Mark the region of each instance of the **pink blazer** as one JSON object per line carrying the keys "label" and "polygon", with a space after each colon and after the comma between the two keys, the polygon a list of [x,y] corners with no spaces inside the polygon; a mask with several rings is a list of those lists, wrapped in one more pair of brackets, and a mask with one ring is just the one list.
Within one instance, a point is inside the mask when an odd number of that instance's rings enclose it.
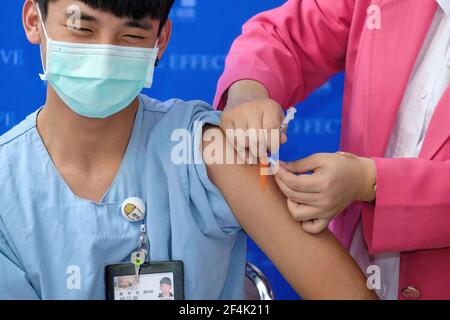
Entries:
{"label": "pink blazer", "polygon": [[[240,79],[256,79],[267,87],[272,98],[287,107],[303,99],[337,72],[346,70],[341,149],[362,156],[374,158],[377,169],[377,206],[360,203],[353,204],[333,221],[332,230],[347,249],[361,217],[365,239],[371,254],[383,252],[401,252],[398,299],[450,299],[450,89],[446,91],[434,113],[419,159],[389,159],[383,158],[410,75],[437,8],[436,0],[289,0],[282,7],[260,14],[245,24],[242,35],[236,40],[227,59],[225,71],[219,82],[215,104],[219,109],[223,107],[223,94],[230,85]],[[377,5],[380,11],[380,29],[371,23],[374,12],[370,5]]]}

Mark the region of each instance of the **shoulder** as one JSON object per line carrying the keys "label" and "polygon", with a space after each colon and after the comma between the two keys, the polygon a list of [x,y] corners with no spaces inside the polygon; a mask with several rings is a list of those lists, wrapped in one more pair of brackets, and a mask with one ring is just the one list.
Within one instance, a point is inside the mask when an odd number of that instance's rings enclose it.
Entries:
{"label": "shoulder", "polygon": [[36,113],[31,114],[24,120],[0,137],[0,179],[5,178],[4,174],[11,171],[7,168],[11,169],[17,166],[19,162],[23,160],[25,153],[31,152],[29,149],[30,145],[30,141],[34,141],[34,136],[36,133],[36,115],[38,111],[34,112]]}
{"label": "shoulder", "polygon": [[161,114],[161,122],[163,123],[165,128],[182,128],[186,129],[195,121],[200,121],[217,125],[220,123],[221,112],[215,110],[206,102],[199,100],[186,101],[179,99],[171,99],[163,102],[144,95],[139,96],[144,112],[144,117],[153,116],[157,113]]}
{"label": "shoulder", "polygon": [[11,145],[18,142],[22,142],[24,137],[31,131],[36,128],[36,118],[38,111],[36,111],[28,116],[24,120],[4,134],[0,136],[0,151]]}
{"label": "shoulder", "polygon": [[199,100],[185,101],[178,99],[171,99],[163,102],[141,95],[140,101],[144,111],[144,126],[148,126],[148,130],[144,130],[150,133],[147,143],[153,150],[158,152],[163,155],[167,155],[179,141],[179,137],[188,137],[192,144],[196,139],[197,135],[201,134],[203,127],[207,125],[220,126],[221,111],[216,111],[207,103]]}
{"label": "shoulder", "polygon": [[0,210],[0,216],[7,211],[6,208],[9,204],[4,201],[20,190],[23,190],[23,186],[19,188],[20,181],[25,179],[23,174],[17,173],[24,168],[28,168],[37,164],[28,160],[35,159],[34,147],[30,146],[30,142],[35,141],[36,128],[35,121],[36,113],[33,113],[20,123],[4,134],[0,138],[0,203],[4,211]]}

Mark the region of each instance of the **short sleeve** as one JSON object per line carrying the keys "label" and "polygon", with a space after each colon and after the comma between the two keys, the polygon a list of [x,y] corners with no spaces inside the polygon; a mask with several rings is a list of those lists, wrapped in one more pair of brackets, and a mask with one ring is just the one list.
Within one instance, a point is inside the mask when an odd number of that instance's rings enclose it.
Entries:
{"label": "short sleeve", "polygon": [[228,204],[220,191],[209,179],[205,163],[201,153],[202,153],[203,130],[205,125],[211,125],[218,126],[220,123],[220,112],[215,112],[207,110],[203,113],[197,114],[196,127],[190,130],[194,137],[193,159],[202,159],[201,163],[196,164],[188,167],[189,175],[192,183],[198,184],[198,189],[202,190],[203,196],[198,197],[200,194],[194,191],[191,197],[194,202],[199,204],[203,201],[207,203],[219,226],[225,234],[234,234],[242,229],[241,228]]}
{"label": "short sleeve", "polygon": [[17,258],[11,249],[6,240],[0,232],[0,300],[35,300],[40,299],[32,286],[26,273],[21,266]]}
{"label": "short sleeve", "polygon": [[[159,160],[169,187],[169,197],[173,207],[176,206],[177,210],[182,210],[191,214],[200,230],[206,235],[215,238],[226,238],[234,236],[242,229],[219,189],[210,181],[202,155],[203,127],[208,124],[218,126],[220,122],[221,112],[215,111],[205,103],[200,101],[180,102],[172,106],[170,111],[159,123],[156,130],[159,141]],[[183,154],[182,159],[174,159],[174,155]]]}

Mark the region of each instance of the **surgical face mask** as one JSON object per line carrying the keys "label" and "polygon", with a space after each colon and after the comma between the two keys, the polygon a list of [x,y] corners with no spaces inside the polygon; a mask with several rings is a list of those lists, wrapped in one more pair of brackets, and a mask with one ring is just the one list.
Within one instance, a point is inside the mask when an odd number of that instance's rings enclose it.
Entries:
{"label": "surgical face mask", "polygon": [[82,116],[90,118],[107,118],[119,112],[128,107],[144,88],[151,88],[153,81],[154,70],[158,52],[157,43],[153,49],[99,44],[82,44],[54,41],[48,36],[41,13],[38,7],[39,14],[47,41],[46,60],[46,67],[42,58],[44,74],[40,75],[42,80],[48,81],[56,93],[72,111]]}

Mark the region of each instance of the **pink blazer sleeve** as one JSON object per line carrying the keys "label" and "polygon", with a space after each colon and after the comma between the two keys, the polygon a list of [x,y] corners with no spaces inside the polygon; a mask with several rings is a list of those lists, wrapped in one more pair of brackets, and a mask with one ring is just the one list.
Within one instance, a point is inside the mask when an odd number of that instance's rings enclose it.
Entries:
{"label": "pink blazer sleeve", "polygon": [[283,6],[257,15],[244,25],[242,35],[236,39],[227,58],[224,73],[219,81],[214,105],[220,109],[224,107],[224,94],[234,82],[245,79],[257,80],[267,88],[272,98],[283,106],[288,107],[302,100],[311,92],[329,79],[334,74],[344,69],[346,50],[355,0],[288,0]]}
{"label": "pink blazer sleeve", "polygon": [[420,159],[395,159],[375,158],[377,170],[377,199],[375,210],[365,217],[364,230],[369,249],[372,253],[381,252],[391,252],[420,250],[450,247],[450,161],[443,162]]}

